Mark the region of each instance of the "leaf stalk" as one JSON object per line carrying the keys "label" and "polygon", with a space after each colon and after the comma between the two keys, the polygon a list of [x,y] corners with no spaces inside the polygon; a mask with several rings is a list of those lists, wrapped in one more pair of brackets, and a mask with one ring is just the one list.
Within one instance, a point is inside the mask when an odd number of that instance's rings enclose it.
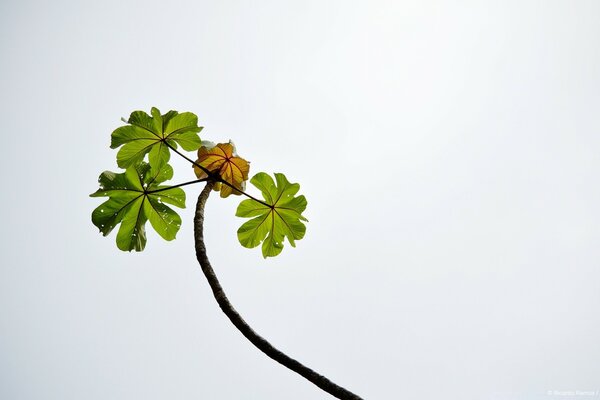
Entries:
{"label": "leaf stalk", "polygon": [[237,192],[263,205],[272,209],[274,206],[256,198],[253,196],[237,188],[230,183],[223,179],[220,175],[213,172],[204,167],[191,159],[184,154],[180,152],[175,148],[167,142],[165,141],[166,145],[177,154],[182,157],[189,162],[200,169],[208,175],[210,179],[215,182],[219,182],[228,186]]}
{"label": "leaf stalk", "polygon": [[191,181],[186,182],[172,186],[162,188],[145,192],[145,193],[149,194],[156,193],[172,189],[189,185],[201,182],[204,182],[208,180],[208,178],[201,178],[203,179],[199,179]]}

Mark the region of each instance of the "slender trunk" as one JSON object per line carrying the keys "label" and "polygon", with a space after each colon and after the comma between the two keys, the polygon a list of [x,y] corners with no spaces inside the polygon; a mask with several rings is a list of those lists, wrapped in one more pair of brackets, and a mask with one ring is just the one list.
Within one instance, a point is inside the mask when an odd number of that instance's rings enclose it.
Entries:
{"label": "slender trunk", "polygon": [[239,331],[253,344],[266,355],[291,370],[299,374],[323,390],[339,399],[362,400],[360,397],[338,385],[275,348],[270,343],[255,332],[244,320],[231,304],[228,299],[216,276],[207,256],[203,235],[204,207],[213,186],[213,182],[208,182],[198,198],[194,223],[196,255],[203,272],[207,279],[216,300],[222,310]]}

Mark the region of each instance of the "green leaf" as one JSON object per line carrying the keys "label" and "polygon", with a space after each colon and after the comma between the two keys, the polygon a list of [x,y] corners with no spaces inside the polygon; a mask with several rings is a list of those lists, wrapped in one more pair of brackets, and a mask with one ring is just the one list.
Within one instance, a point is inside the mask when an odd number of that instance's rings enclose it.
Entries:
{"label": "green leaf", "polygon": [[249,248],[257,247],[262,241],[262,253],[264,257],[274,257],[282,252],[284,238],[288,238],[290,245],[295,248],[295,241],[304,238],[306,228],[303,222],[308,220],[301,215],[307,205],[306,198],[302,195],[295,198],[295,194],[299,191],[300,185],[296,183],[290,183],[282,173],[274,173],[276,183],[268,174],[260,172],[249,181],[261,191],[265,202],[268,206],[251,199],[243,200],[239,205],[236,211],[236,216],[251,219],[243,224],[237,231],[238,238],[242,246]]}
{"label": "green leaf", "polygon": [[198,126],[198,120],[196,115],[189,112],[179,113],[175,111],[170,111],[161,116],[159,109],[153,107],[150,115],[143,111],[136,111],[132,112],[128,121],[128,125],[122,126],[113,131],[111,137],[111,148],[121,147],[117,155],[117,163],[119,167],[124,168],[140,164],[149,152],[149,164],[158,169],[167,164],[170,158],[170,146],[176,149],[179,144],[185,151],[194,151],[200,147],[201,141],[198,134],[203,128]]}
{"label": "green leaf", "polygon": [[146,163],[141,163],[127,168],[124,173],[104,172],[99,177],[100,188],[90,197],[109,197],[109,199],[96,208],[92,213],[92,222],[105,237],[120,223],[120,227],[116,239],[117,247],[124,251],[142,251],[147,241],[145,227],[147,220],[162,238],[169,241],[174,239],[181,225],[181,219],[178,214],[164,203],[170,204],[185,209],[185,192],[180,188],[172,188],[159,184],[173,177],[173,171],[171,165],[165,164],[159,169],[151,167]]}

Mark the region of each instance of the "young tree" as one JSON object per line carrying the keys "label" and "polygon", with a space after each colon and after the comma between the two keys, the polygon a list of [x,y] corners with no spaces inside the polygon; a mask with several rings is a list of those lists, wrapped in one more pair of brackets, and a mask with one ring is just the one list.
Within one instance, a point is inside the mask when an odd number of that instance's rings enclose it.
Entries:
{"label": "young tree", "polygon": [[[145,228],[148,221],[160,236],[169,241],[174,239],[181,225],[181,218],[169,205],[184,208],[186,198],[183,186],[205,182],[205,186],[198,197],[194,221],[195,246],[197,259],[220,307],[237,329],[253,344],[265,354],[339,399],[360,399],[360,397],[338,385],[275,348],[248,325],[230,303],[208,259],[203,232],[204,208],[211,191],[218,191],[223,199],[231,194],[246,196],[237,207],[236,216],[250,219],[242,224],[236,234],[243,247],[253,248],[261,245],[263,257],[274,257],[281,253],[286,238],[291,246],[304,237],[306,217],[301,216],[307,205],[306,197],[297,194],[300,188],[299,183],[290,183],[283,173],[275,173],[274,178],[261,171],[249,180],[262,194],[262,200],[247,193],[245,187],[249,174],[249,162],[238,156],[232,142],[215,144],[201,140],[198,134],[202,130],[194,113],[171,111],[164,114],[152,107],[150,115],[143,111],[133,111],[125,125],[112,131],[110,148],[120,148],[117,154],[117,165],[125,171],[121,173],[106,171],[99,176],[100,188],[90,196],[109,198],[92,212],[92,221],[105,237],[120,223],[116,239],[117,247],[124,251],[142,251],[147,243]],[[168,164],[172,151],[192,164],[197,179],[174,185],[164,184],[173,177],[173,168]],[[178,149],[198,152],[198,158],[194,161]]]}

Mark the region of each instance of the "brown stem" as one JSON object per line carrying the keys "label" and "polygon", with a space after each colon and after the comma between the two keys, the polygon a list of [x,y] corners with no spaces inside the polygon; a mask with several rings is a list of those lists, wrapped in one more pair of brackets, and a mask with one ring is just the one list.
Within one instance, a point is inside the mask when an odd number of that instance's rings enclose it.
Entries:
{"label": "brown stem", "polygon": [[266,355],[293,371],[299,374],[323,390],[339,399],[356,400],[362,400],[360,397],[338,385],[275,348],[251,328],[234,308],[229,301],[208,259],[203,235],[204,207],[214,183],[209,181],[198,197],[194,222],[194,227],[196,255],[204,274],[207,279],[216,300],[222,310],[239,331],[253,344]]}

